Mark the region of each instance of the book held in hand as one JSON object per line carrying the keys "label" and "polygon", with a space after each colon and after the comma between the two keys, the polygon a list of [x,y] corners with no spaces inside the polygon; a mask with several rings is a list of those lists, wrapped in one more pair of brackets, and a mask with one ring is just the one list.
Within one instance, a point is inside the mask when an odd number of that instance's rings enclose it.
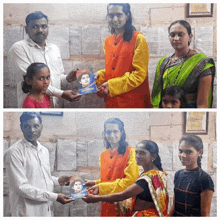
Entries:
{"label": "book held in hand", "polygon": [[96,87],[95,77],[92,68],[88,69],[80,69],[78,70],[76,75],[78,84],[78,93],[82,95],[84,94],[93,93],[97,91],[97,85]]}
{"label": "book held in hand", "polygon": [[73,182],[71,182],[70,187],[70,196],[74,199],[78,199],[83,198],[86,194],[87,196],[87,190],[85,184],[84,186],[85,181],[81,178],[75,178]]}

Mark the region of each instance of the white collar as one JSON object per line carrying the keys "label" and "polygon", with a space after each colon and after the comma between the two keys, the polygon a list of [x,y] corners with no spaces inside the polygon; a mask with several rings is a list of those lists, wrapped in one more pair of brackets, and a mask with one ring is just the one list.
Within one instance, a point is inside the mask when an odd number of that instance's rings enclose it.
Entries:
{"label": "white collar", "polygon": [[42,149],[42,145],[37,141],[37,146],[35,146],[30,142],[24,138],[22,139],[24,140],[22,140],[25,145],[29,147],[31,147],[37,150],[38,151]]}
{"label": "white collar", "polygon": [[[36,47],[40,49],[43,49],[36,43],[28,36],[27,40],[26,40],[30,46]],[[45,40],[46,45],[45,48],[48,47],[50,47],[50,42],[49,44],[48,40]]]}

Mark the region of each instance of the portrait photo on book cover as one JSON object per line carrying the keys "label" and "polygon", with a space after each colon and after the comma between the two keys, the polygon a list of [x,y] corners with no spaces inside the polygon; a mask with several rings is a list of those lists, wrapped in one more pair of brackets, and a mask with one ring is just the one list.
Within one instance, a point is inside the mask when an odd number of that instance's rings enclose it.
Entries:
{"label": "portrait photo on book cover", "polygon": [[77,73],[77,79],[78,89],[78,93],[82,95],[85,94],[89,93],[93,93],[97,91],[97,87],[96,85],[94,73],[92,68],[88,68],[90,69],[86,69],[78,70]]}
{"label": "portrait photo on book cover", "polygon": [[85,184],[84,186],[85,180],[83,178],[79,177],[75,178],[74,178],[73,182],[71,182],[70,187],[70,196],[74,199],[78,199],[83,198],[86,194],[87,196],[87,190]]}

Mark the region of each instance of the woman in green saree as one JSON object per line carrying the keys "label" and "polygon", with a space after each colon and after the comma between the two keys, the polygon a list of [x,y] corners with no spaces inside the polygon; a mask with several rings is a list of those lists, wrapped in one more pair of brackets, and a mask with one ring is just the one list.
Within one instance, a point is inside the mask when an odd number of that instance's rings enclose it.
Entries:
{"label": "woman in green saree", "polygon": [[191,32],[191,28],[190,24],[186,21],[182,20],[177,20],[172,23],[168,29],[169,33],[169,39],[172,46],[175,50],[174,54],[170,56],[166,56],[162,57],[157,66],[156,71],[152,93],[152,103],[154,108],[159,108],[159,104],[161,99],[161,94],[162,90],[170,86],[180,86],[185,88],[186,93],[186,97],[188,104],[188,108],[211,108],[212,104],[213,94],[213,84],[215,72],[215,65],[213,59],[203,54],[189,48],[191,40],[193,36]]}

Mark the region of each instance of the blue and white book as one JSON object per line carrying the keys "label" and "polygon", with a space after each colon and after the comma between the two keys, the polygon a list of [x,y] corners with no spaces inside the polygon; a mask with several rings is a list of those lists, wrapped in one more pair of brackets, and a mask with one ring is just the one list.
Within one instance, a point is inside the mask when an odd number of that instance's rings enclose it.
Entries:
{"label": "blue and white book", "polygon": [[87,190],[85,185],[83,184],[86,182],[82,181],[84,180],[78,179],[74,181],[70,184],[70,196],[74,199],[79,199],[85,197],[87,194]]}
{"label": "blue and white book", "polygon": [[78,93],[82,95],[90,93],[95,93],[97,91],[97,87],[94,74],[91,70],[90,74],[89,72],[81,74],[77,79],[79,87],[78,88]]}

